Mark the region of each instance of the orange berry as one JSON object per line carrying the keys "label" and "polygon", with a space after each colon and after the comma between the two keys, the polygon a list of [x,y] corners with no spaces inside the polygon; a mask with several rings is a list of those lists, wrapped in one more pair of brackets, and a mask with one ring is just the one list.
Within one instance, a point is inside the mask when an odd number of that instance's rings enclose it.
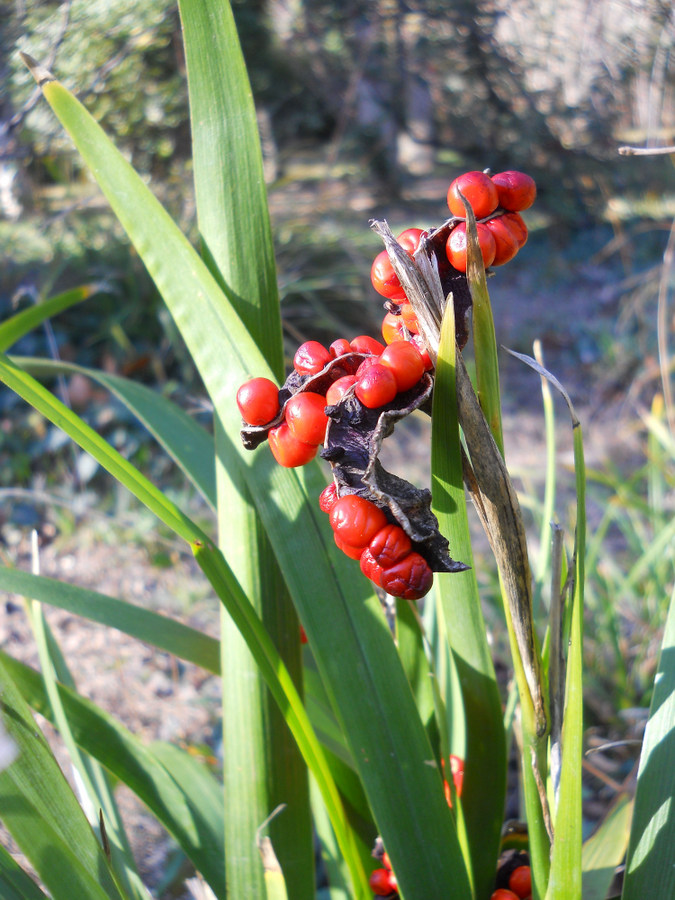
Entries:
{"label": "orange berry", "polygon": [[459,194],[460,190],[472,209],[476,218],[481,219],[487,216],[495,210],[499,203],[498,189],[489,176],[479,171],[471,171],[455,178],[448,189],[447,200],[449,208],[453,215],[464,218],[466,214],[465,207]]}
{"label": "orange berry", "polygon": [[531,893],[532,888],[531,869],[529,865],[522,865],[513,870],[509,878],[509,889],[515,893],[521,900],[525,900]]}
{"label": "orange berry", "polygon": [[287,423],[283,423],[269,431],[268,440],[272,453],[279,464],[285,467],[295,467],[304,465],[317,455],[318,445],[299,441],[291,432]]}
{"label": "orange berry", "polygon": [[504,216],[501,216],[488,220],[485,225],[493,235],[495,242],[496,250],[492,265],[497,266],[501,265],[509,261],[517,254],[519,247],[518,237],[513,229],[509,226],[508,222],[504,222]]}
{"label": "orange berry", "polygon": [[[451,231],[446,244],[446,252],[448,259],[454,268],[461,272],[466,272],[467,262],[467,240],[465,223],[460,223]],[[485,268],[491,265],[495,257],[496,247],[494,236],[486,224],[477,223],[477,231],[478,241]]]}
{"label": "orange berry", "polygon": [[386,346],[379,358],[380,364],[391,369],[395,378],[397,388],[399,392],[408,390],[418,383],[424,373],[424,362],[420,353],[416,346],[408,341],[398,341]]}
{"label": "orange berry", "polygon": [[325,413],[326,399],[323,395],[312,392],[301,392],[293,396],[287,403],[285,409],[285,419],[293,436],[298,440],[308,444],[321,445],[324,441],[328,418]]}
{"label": "orange berry", "polygon": [[263,377],[258,377],[250,380],[241,386],[237,392],[236,401],[242,418],[248,425],[255,426],[265,425],[273,419],[279,411],[278,388],[271,380]]}
{"label": "orange berry", "polygon": [[515,212],[527,209],[535,202],[537,191],[535,181],[527,174],[517,171],[510,170],[492,175],[492,181],[497,189],[500,207]]}

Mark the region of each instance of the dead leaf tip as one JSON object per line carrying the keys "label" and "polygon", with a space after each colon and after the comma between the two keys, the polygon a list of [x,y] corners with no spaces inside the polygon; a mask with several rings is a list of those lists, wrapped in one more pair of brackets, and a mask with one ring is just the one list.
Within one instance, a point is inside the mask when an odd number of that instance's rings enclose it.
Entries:
{"label": "dead leaf tip", "polygon": [[40,88],[45,84],[56,80],[55,76],[30,55],[20,50],[21,58],[34,78]]}

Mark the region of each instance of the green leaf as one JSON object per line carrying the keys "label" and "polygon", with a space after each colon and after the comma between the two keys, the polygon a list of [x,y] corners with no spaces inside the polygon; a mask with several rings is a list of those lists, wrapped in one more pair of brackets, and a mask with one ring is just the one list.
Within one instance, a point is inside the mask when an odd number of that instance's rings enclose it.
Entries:
{"label": "green leaf", "polygon": [[4,847],[0,844],[0,895],[5,900],[47,900],[46,896],[29,876],[10,855]]}
{"label": "green leaf", "polygon": [[[466,734],[465,763],[462,804],[469,844],[476,897],[487,900],[492,892],[498,855],[506,786],[506,748],[500,697],[487,640],[474,567],[465,572],[436,576],[440,612],[452,651],[463,700]],[[441,532],[449,539],[452,556],[470,565],[473,561],[463,481],[455,380],[455,336],[452,304],[447,304],[441,331],[432,414],[432,508],[438,519]]]}
{"label": "green leaf", "polygon": [[605,900],[616,870],[623,862],[628,842],[633,805],[632,799],[626,794],[620,794],[593,835],[584,842],[582,849],[582,895],[585,900]]}
{"label": "green leaf", "polygon": [[0,773],[0,814],[4,823],[36,870],[55,900],[71,900],[76,897],[86,900],[123,900],[109,867],[103,851],[54,758],[43,735],[38,729],[6,666],[0,662],[0,695],[5,729],[18,746],[18,754],[14,762]]}
{"label": "green leaf", "polygon": [[622,900],[641,900],[646,897],[656,900],[668,900],[675,895],[675,866],[673,836],[675,825],[675,695],[675,590],[671,598],[654,685],[654,691],[641,754]]}
{"label": "green leaf", "polygon": [[105,285],[101,283],[88,284],[66,291],[39,304],[34,305],[14,315],[0,324],[0,351],[4,352],[21,338],[28,333],[56,314],[105,290]]}
{"label": "green leaf", "polygon": [[[283,376],[283,346],[274,254],[254,102],[230,4],[219,0],[180,0],[187,70],[192,130],[193,164],[197,214],[203,256],[231,303],[280,381]],[[307,772],[292,737],[267,690],[253,657],[226,615],[221,624],[221,652],[228,665],[228,678],[223,681],[223,729],[238,740],[230,741],[224,761],[224,779],[229,808],[225,833],[229,888],[234,896],[261,892],[263,871],[250,849],[261,821],[282,802],[286,802],[285,814],[270,821],[269,836],[293,900],[313,900],[315,883],[313,839]],[[271,636],[297,686],[302,687],[298,618],[239,464],[239,449],[232,451],[217,424],[218,538],[220,547],[227,552],[238,579]]]}
{"label": "green leaf", "polygon": [[216,639],[163,615],[109,596],[43,576],[37,576],[15,569],[0,567],[0,590],[19,594],[61,608],[99,623],[116,629],[202,667],[215,674],[220,674],[219,644]]}
{"label": "green leaf", "polygon": [[[59,684],[59,692],[74,737],[79,747],[101,763],[113,774],[130,787],[174,837],[220,899],[225,897],[225,880],[222,849],[223,832],[222,807],[216,807],[220,815],[214,816],[211,806],[204,810],[194,801],[189,789],[184,791],[150,750],[144,747],[130,732],[90,701]],[[40,674],[0,651],[0,663],[10,674],[27,702],[37,711],[50,720],[52,715]],[[212,794],[220,793],[214,779]]]}

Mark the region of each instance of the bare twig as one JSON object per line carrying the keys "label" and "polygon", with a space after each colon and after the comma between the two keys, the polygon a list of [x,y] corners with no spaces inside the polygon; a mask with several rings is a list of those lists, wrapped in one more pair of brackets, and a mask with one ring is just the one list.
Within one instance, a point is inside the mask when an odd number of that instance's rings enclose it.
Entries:
{"label": "bare twig", "polygon": [[652,148],[642,147],[622,146],[618,148],[618,154],[625,156],[652,156],[674,154],[675,152],[675,145],[664,147],[660,147]]}

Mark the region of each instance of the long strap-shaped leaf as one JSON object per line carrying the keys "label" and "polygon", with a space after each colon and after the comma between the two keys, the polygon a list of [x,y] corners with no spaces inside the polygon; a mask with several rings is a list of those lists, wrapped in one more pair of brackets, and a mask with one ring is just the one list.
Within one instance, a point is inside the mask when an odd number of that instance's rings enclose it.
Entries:
{"label": "long strap-shaped leaf", "polygon": [[[283,377],[283,351],[275,262],[254,101],[230,5],[219,0],[180,0],[190,104],[194,180],[198,223],[204,259],[279,379]],[[264,685],[260,672],[232,622],[224,616],[221,629],[221,648],[229,676],[223,681],[223,729],[230,737],[222,768],[228,805],[225,839],[229,888],[233,896],[252,896],[263,891],[263,871],[253,847],[259,825],[280,802],[285,804],[284,813],[269,822],[269,834],[293,900],[312,900],[315,889],[313,840],[307,772],[285,725]],[[301,657],[297,615],[240,467],[237,453],[216,426],[219,544],[228,550],[233,569],[301,690]]]}
{"label": "long strap-shaped leaf", "polygon": [[337,836],[347,856],[351,855],[351,842],[338,793],[295,686],[268,635],[221,554],[204,533],[149,481],[137,471],[75,414],[30,376],[12,364],[8,358],[0,354],[0,379],[63,430],[113,474],[169,527],[190,543],[218,595],[242,632],[263,673],[280,708],[290,710],[287,720],[308,766],[312,769],[324,796]]}
{"label": "long strap-shaped leaf", "polygon": [[104,289],[104,284],[92,283],[68,290],[45,301],[21,311],[12,316],[0,324],[0,351],[5,351],[25,335],[51,317],[64,310],[93,296]]}
{"label": "long strap-shaped leaf", "polygon": [[[475,571],[472,567],[456,576],[439,576],[439,600],[461,687],[466,723],[466,755],[462,802],[471,854],[475,892],[478,898],[489,897],[493,890],[495,866],[498,854],[506,787],[506,748],[500,697],[486,636]],[[443,319],[437,364],[432,423],[432,484],[433,506],[442,532],[450,541],[454,556],[471,565],[473,561],[463,479],[455,380],[455,336],[453,306],[448,303]]]}
{"label": "long strap-shaped leaf", "polygon": [[7,669],[0,663],[0,692],[5,729],[17,745],[18,753],[15,761],[0,773],[0,816],[36,870],[55,900],[71,900],[74,896],[86,900],[122,900],[123,896],[115,882],[104,853],[52,754],[42,733],[37,729],[31,714]]}
{"label": "long strap-shaped leaf", "polygon": [[[325,683],[345,731],[379,827],[396,868],[402,895],[408,900],[431,896],[467,898],[470,891],[451,816],[444,801],[441,778],[429,765],[432,752],[376,599],[365,601],[366,584],[346,558],[333,549],[329,528],[318,508],[307,505],[307,488],[316,497],[322,480],[315,466],[298,473],[275,466],[264,450],[241,457],[243,471],[310,640]],[[209,272],[155,198],[79,103],[50,74],[32,65],[45,95],[74,140],[135,245],[168,304],[195,359],[233,447],[238,443],[239,419],[232,400],[240,383],[252,374],[272,376],[272,372]],[[398,827],[402,809],[406,811],[407,830]],[[367,896],[365,886],[354,888],[358,897]],[[439,856],[434,847],[445,848]]]}

